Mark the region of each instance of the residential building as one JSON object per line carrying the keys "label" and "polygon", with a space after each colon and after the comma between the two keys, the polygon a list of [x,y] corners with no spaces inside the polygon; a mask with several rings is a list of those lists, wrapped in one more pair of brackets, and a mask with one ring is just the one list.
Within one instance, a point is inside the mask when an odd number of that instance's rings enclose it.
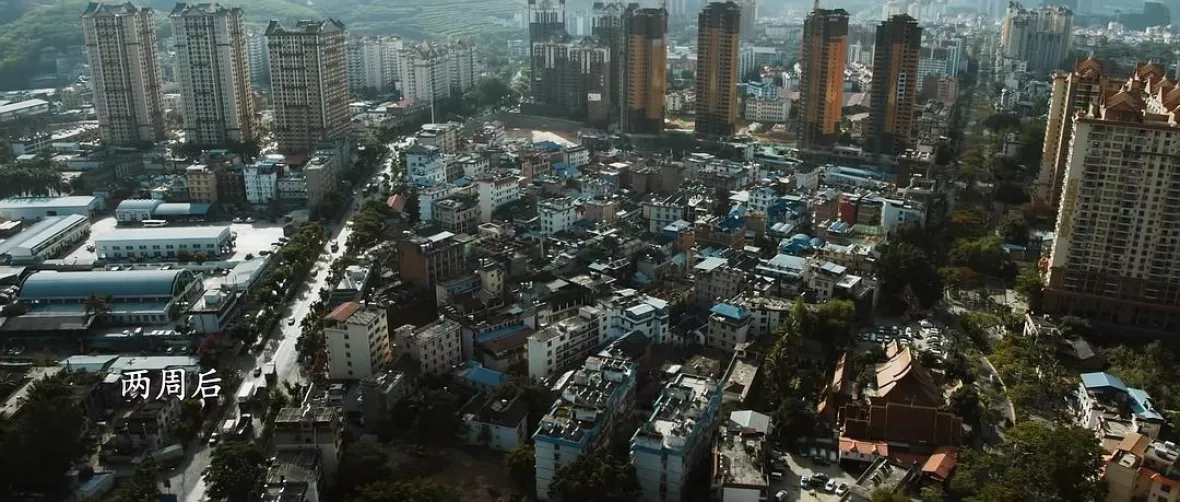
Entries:
{"label": "residential building", "polygon": [[[416,136],[418,145],[431,146],[435,147],[441,152],[445,154],[452,154],[457,152],[460,145],[461,135],[460,133],[462,128],[461,124],[454,122],[442,123],[423,124]],[[451,178],[447,181],[453,181]]]}
{"label": "residential building", "polygon": [[452,95],[460,95],[474,88],[477,75],[475,65],[474,44],[469,40],[457,40],[449,44],[447,48],[448,58],[450,63],[449,76],[451,91]]}
{"label": "residential building", "polygon": [[636,379],[636,366],[632,362],[608,357],[592,356],[587,358],[581,366],[563,379],[560,394],[550,410],[542,419],[532,437],[535,451],[536,493],[539,500],[550,500],[549,492],[556,473],[563,467],[573,463],[582,455],[603,447],[608,447],[616,426],[629,417],[634,406]]}
{"label": "residential building", "polygon": [[504,205],[519,200],[521,196],[520,178],[516,176],[485,176],[476,180],[478,192],[480,223],[490,223],[495,210]]}
{"label": "residential building", "polygon": [[495,451],[507,453],[519,445],[525,444],[528,438],[527,426],[529,406],[519,393],[506,399],[480,394],[474,397],[459,411],[459,415],[465,426],[467,444],[474,446],[481,446]]}
{"label": "residential building", "polygon": [[1128,502],[1142,500],[1157,502],[1175,502],[1180,500],[1180,472],[1177,468],[1177,461],[1180,456],[1180,452],[1174,442],[1159,442],[1141,434],[1130,432],[1118,445],[1111,455],[1104,457],[1104,466],[1101,471],[1107,487],[1105,502]]}
{"label": "residential building", "polygon": [[417,44],[402,49],[400,53],[400,84],[403,97],[427,103],[433,105],[435,101],[451,97],[451,59],[445,46],[430,44]]}
{"label": "residential building", "polygon": [[618,91],[623,107],[621,131],[632,134],[661,134],[664,124],[664,103],[667,81],[667,50],[666,41],[668,14],[664,8],[647,8],[643,9],[628,9],[624,17],[626,37],[624,54],[611,53],[611,57],[626,58],[620,65],[625,65],[624,82],[625,88]]}
{"label": "residential building", "polygon": [[1044,4],[1028,10],[1018,1],[1010,1],[1008,5],[1002,27],[1000,45],[1000,56],[1007,58],[1026,61],[1030,72],[1048,72],[1057,67],[1068,58],[1071,45],[1073,22],[1073,14],[1068,6]]}
{"label": "residential building", "polygon": [[735,2],[709,2],[698,17],[697,67],[695,85],[696,106],[695,121],[696,134],[712,137],[725,137],[734,134],[737,117],[739,37],[741,9]]}
{"label": "residential building", "polygon": [[710,453],[722,396],[720,382],[713,378],[681,373],[665,386],[655,404],[653,413],[639,428],[631,439],[631,460],[643,491],[643,499],[649,501],[679,501],[689,493],[685,485],[692,470],[704,456]]}
{"label": "residential building", "polygon": [[747,121],[758,122],[766,124],[784,124],[788,122],[791,109],[791,100],[783,97],[773,99],[750,97],[745,100],[744,117]]}
{"label": "residential building", "polygon": [[746,277],[746,273],[740,269],[728,265],[728,260],[718,257],[711,257],[703,260],[693,267],[693,277],[695,281],[695,303],[703,305],[710,305],[715,302],[728,300],[739,294],[744,288]]}
{"label": "residential building", "polygon": [[585,359],[587,355],[594,353],[606,340],[607,333],[605,312],[598,308],[590,306],[581,306],[576,316],[560,320],[529,336],[527,344],[529,377],[538,380],[544,380],[552,377]]}
{"label": "residential building", "polygon": [[247,202],[255,206],[268,205],[277,198],[277,182],[283,165],[281,156],[277,158],[268,156],[256,163],[243,168],[243,179]]}
{"label": "residential building", "polygon": [[404,373],[390,370],[380,373],[374,374],[362,379],[359,384],[365,428],[367,433],[376,433],[393,418],[396,405],[410,392],[411,386],[408,376]]}
{"label": "residential building", "polygon": [[743,40],[756,38],[757,34],[756,30],[757,18],[757,0],[738,0],[736,3],[740,6],[740,36]]}
{"label": "residential building", "polygon": [[410,283],[421,289],[432,290],[437,281],[453,278],[463,273],[463,249],[468,240],[449,232],[442,232],[429,237],[421,237],[417,236],[398,242],[399,260],[401,279]]}
{"label": "residential building", "polygon": [[328,377],[332,380],[360,380],[383,373],[393,363],[393,353],[390,341],[390,330],[385,309],[377,306],[366,305],[356,302],[348,302],[338,306],[325,317],[324,337],[328,359]]}
{"label": "residential building", "polygon": [[800,53],[801,72],[799,90],[799,147],[805,150],[818,150],[829,149],[835,145],[840,134],[839,126],[842,118],[844,83],[846,64],[845,54],[848,43],[848,12],[842,9],[818,9],[818,2],[816,8],[810,12],[804,23],[803,43]]}
{"label": "residential building", "polygon": [[448,181],[446,174],[446,166],[440,149],[436,146],[415,144],[405,151],[406,167],[411,182],[420,186],[431,186]]}
{"label": "residential building", "polygon": [[904,14],[889,18],[877,27],[873,71],[873,83],[870,95],[869,116],[864,126],[865,152],[876,155],[893,157],[907,150],[911,145],[914,109],[921,80],[919,76],[917,67],[922,31],[916,19]]}
{"label": "residential building", "polygon": [[439,224],[440,228],[444,231],[460,234],[475,234],[479,223],[479,211],[478,202],[475,198],[467,196],[454,196],[446,198],[434,200],[433,221]]}
{"label": "residential building", "polygon": [[192,4],[178,3],[170,15],[176,54],[176,77],[179,82],[182,96],[185,141],[199,145],[222,146],[232,142],[245,142],[255,140],[254,107],[243,10],[239,8],[229,8],[213,3]]}
{"label": "residential building", "polygon": [[404,325],[394,330],[394,338],[395,352],[399,355],[408,354],[412,360],[418,363],[422,375],[439,376],[449,374],[464,361],[462,343],[459,324],[450,319],[440,318],[439,320],[419,328],[409,325]]}
{"label": "residential building", "polygon": [[718,460],[712,463],[712,485],[715,490],[715,499],[719,498],[720,502],[741,502],[757,500],[770,500],[768,472],[766,472],[767,458],[772,455],[768,442],[773,431],[770,417],[759,412],[748,410],[739,410],[731,412],[726,423],[719,427],[720,432],[713,446],[713,454]]}
{"label": "residential building", "polygon": [[528,40],[532,79],[530,83],[530,94],[536,96],[541,94],[540,86],[544,81],[538,78],[541,71],[538,63],[544,61],[539,59],[536,53],[538,48],[537,44],[547,42],[555,38],[560,38],[566,35],[565,18],[565,0],[529,0],[527,5],[529,38]]}
{"label": "residential building", "polygon": [[262,497],[262,502],[319,502],[321,490],[325,491],[320,451],[315,448],[294,448],[277,452],[268,464]]}
{"label": "residential building", "polygon": [[155,142],[164,139],[165,128],[162,84],[154,12],[151,8],[139,8],[130,3],[118,4],[107,4],[91,2],[82,15],[82,35],[91,67],[91,80],[94,91],[94,103],[99,125],[99,135],[106,144],[122,146],[135,146],[145,142]]}
{"label": "residential building", "polygon": [[598,39],[609,51],[610,56],[609,69],[609,89],[608,102],[618,106],[620,110],[612,110],[609,117],[610,122],[626,122],[622,116],[626,113],[626,94],[630,86],[625,83],[629,69],[628,45],[630,37],[626,23],[634,11],[639,8],[637,4],[625,4],[621,2],[596,2],[592,5],[590,23],[590,35]]}
{"label": "residential building", "polygon": [[334,481],[337,473],[342,452],[343,424],[339,408],[328,406],[308,405],[301,407],[284,408],[279,411],[274,420],[272,440],[277,455],[283,455],[289,452],[312,449],[318,452],[325,484],[331,485]]}
{"label": "residential building", "polygon": [[[1070,74],[1057,73],[1053,76],[1041,165],[1035,190],[1037,198],[1055,208],[1060,205],[1063,179],[1072,141],[1074,119],[1078,112],[1088,112],[1092,105],[1098,105],[1105,96],[1117,92],[1127,79],[1104,74],[1102,61],[1088,58],[1076,61]],[[1150,66],[1139,65],[1136,70],[1152,71]]]}
{"label": "residential building", "polygon": [[537,208],[540,224],[540,233],[546,236],[565,231],[572,227],[577,218],[577,207],[574,200],[567,198],[541,200],[538,204]]}
{"label": "residential building", "polygon": [[[393,90],[396,81],[401,79],[400,53],[403,48],[402,38],[393,36],[362,36],[360,37],[350,37],[347,41],[348,68],[350,87],[355,90],[368,88],[379,91]],[[403,97],[409,97],[403,93]]]}
{"label": "residential building", "polygon": [[1071,410],[1078,425],[1094,431],[1105,450],[1109,453],[1116,451],[1116,446],[1132,433],[1143,435],[1152,440],[1158,439],[1166,421],[1161,413],[1155,409],[1151,396],[1144,390],[1127,386],[1116,376],[1104,372],[1082,374],[1080,383],[1069,400]]}
{"label": "residential building", "polygon": [[252,30],[247,32],[246,38],[247,56],[247,60],[249,64],[252,85],[264,88],[269,89],[270,85],[269,62],[269,54],[266,43],[266,38],[265,33],[260,33]]}
{"label": "residential building", "polygon": [[728,303],[719,303],[711,307],[708,319],[708,327],[705,340],[705,346],[729,352],[734,352],[736,347],[755,341],[757,336],[751,333],[752,318],[749,312],[738,306]]}
{"label": "residential building", "polygon": [[608,101],[610,94],[610,48],[591,38],[572,40],[568,36],[534,43],[533,52],[532,74],[534,89],[529,102],[522,104],[522,111],[525,107],[538,114],[588,122],[592,125],[605,126],[612,111],[612,104]]}
{"label": "residential building", "polygon": [[216,170],[210,166],[202,164],[189,166],[185,169],[186,181],[186,185],[188,189],[189,200],[193,202],[214,203],[218,202],[219,187],[218,178]]}
{"label": "residential building", "polygon": [[1180,104],[1180,91],[1166,78],[1162,64],[1141,63],[1119,91],[1104,97],[1087,115],[1077,114],[1073,120],[1073,131],[1062,180],[1062,194],[1052,252],[1048,261],[1048,278],[1043,309],[1046,314],[1081,316],[1098,326],[1117,326],[1118,330],[1163,335],[1180,332],[1180,265],[1180,230],[1170,228],[1180,217],[1180,174],[1170,156],[1180,155],[1180,128],[1175,110]]}
{"label": "residential building", "polygon": [[56,257],[60,254],[71,250],[89,235],[91,226],[88,217],[74,214],[48,217],[33,224],[19,233],[0,242],[0,258],[6,258],[10,265],[32,264]]}
{"label": "residential building", "polygon": [[348,85],[344,25],[336,19],[319,21],[300,21],[288,28],[276,21],[270,22],[266,31],[271,73],[274,124],[272,130],[281,152],[288,154],[307,154],[312,152],[316,145],[326,140],[346,138],[350,130],[350,116],[348,108]]}
{"label": "residential building", "polygon": [[603,301],[600,306],[606,313],[606,331],[604,335],[606,340],[615,340],[633,332],[639,332],[649,339],[651,343],[660,344],[665,343],[670,327],[668,302],[648,295],[639,294],[636,290],[627,289],[619,291],[611,298]]}
{"label": "residential building", "polygon": [[338,181],[340,173],[340,163],[344,161],[334,150],[317,150],[303,167],[301,173],[306,185],[307,208],[316,209],[327,194],[338,188]]}
{"label": "residential building", "polygon": [[94,240],[94,251],[100,259],[119,261],[127,260],[170,261],[185,257],[190,261],[204,261],[198,258],[218,261],[233,249],[235,237],[229,226],[198,226],[194,227],[152,228],[117,228],[98,235]]}

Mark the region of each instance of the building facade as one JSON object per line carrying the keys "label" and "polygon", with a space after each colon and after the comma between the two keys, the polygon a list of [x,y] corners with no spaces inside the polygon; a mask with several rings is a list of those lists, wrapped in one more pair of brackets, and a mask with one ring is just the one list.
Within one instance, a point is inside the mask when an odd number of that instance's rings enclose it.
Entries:
{"label": "building facade", "polygon": [[91,3],[82,14],[82,31],[86,51],[90,61],[96,114],[99,122],[99,134],[103,141],[112,145],[127,146],[163,140],[165,132],[162,79],[160,70],[154,11],[149,8],[137,8],[132,3],[116,4]]}
{"label": "building facade", "polygon": [[626,37],[625,52],[617,55],[612,52],[612,57],[626,58],[619,65],[625,65],[624,74],[625,88],[618,92],[623,103],[621,130],[626,133],[656,135],[663,131],[664,121],[664,100],[667,84],[667,49],[666,40],[668,13],[662,8],[629,9],[624,17]]}
{"label": "building facade", "polygon": [[739,39],[741,8],[733,2],[715,2],[707,5],[698,17],[698,48],[695,87],[696,102],[695,133],[709,137],[723,137],[733,135],[737,116]]}
{"label": "building facade", "polygon": [[347,137],[351,126],[348,105],[348,82],[345,52],[345,27],[340,21],[330,19],[322,21],[301,21],[290,27],[285,27],[275,20],[270,23],[266,32],[270,63],[274,120],[273,133],[281,152],[291,154],[308,154],[322,141]]}
{"label": "building facade", "polygon": [[910,144],[916,100],[921,80],[918,74],[918,58],[921,47],[921,30],[916,19],[904,14],[885,20],[877,27],[873,69],[873,83],[870,95],[869,117],[864,126],[865,152],[885,156],[894,156],[906,150]]}
{"label": "building facade", "polygon": [[1069,7],[1061,5],[1042,5],[1032,9],[1027,9],[1019,2],[1013,1],[1008,4],[1002,28],[1000,46],[1000,53],[1003,57],[1027,62],[1029,72],[1050,72],[1068,58],[1071,45],[1073,22],[1073,14]]}
{"label": "building facade", "polygon": [[359,380],[380,374],[386,370],[393,360],[389,328],[385,309],[380,307],[364,305],[354,302],[348,302],[338,306],[326,316],[324,336],[328,358],[328,374],[330,380]]}
{"label": "building facade", "polygon": [[820,9],[816,8],[805,18],[803,40],[800,55],[801,71],[799,93],[799,145],[801,149],[810,150],[828,149],[835,145],[839,137],[843,103],[844,75],[846,64],[845,54],[848,42],[848,13],[841,9]]}
{"label": "building facade", "polygon": [[347,43],[350,87],[355,90],[368,88],[383,91],[394,89],[395,81],[401,79],[400,55],[403,45],[401,38],[393,36],[366,36],[350,38]]}
{"label": "building facade", "polygon": [[463,362],[463,350],[459,323],[449,319],[442,319],[419,328],[405,324],[394,331],[394,342],[397,355],[406,354],[420,366],[421,374],[432,376],[442,376],[450,373]]}
{"label": "building facade", "polygon": [[176,52],[176,75],[181,88],[186,141],[200,145],[221,146],[231,142],[254,141],[254,105],[243,12],[240,8],[228,8],[215,4],[194,4],[178,3],[170,15]]}
{"label": "building facade", "polygon": [[653,413],[639,428],[631,439],[631,460],[643,491],[643,501],[679,502],[687,493],[686,481],[692,470],[702,457],[710,453],[722,396],[720,382],[713,378],[681,373],[665,386],[655,404]]}

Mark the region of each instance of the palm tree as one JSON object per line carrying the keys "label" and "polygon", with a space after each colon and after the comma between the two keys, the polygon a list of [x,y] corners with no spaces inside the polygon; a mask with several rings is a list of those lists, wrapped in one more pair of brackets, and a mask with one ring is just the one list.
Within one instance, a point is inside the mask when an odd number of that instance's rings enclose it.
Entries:
{"label": "palm tree", "polygon": [[114,299],[111,295],[100,296],[92,292],[82,303],[86,315],[92,317],[99,317],[110,312]]}

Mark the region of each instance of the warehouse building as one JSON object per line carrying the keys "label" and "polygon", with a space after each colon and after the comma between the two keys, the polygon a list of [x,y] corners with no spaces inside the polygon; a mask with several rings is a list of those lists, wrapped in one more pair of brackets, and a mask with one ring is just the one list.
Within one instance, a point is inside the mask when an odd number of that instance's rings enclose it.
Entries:
{"label": "warehouse building", "polygon": [[156,199],[128,199],[123,201],[116,207],[115,214],[116,220],[120,223],[129,223],[142,222],[148,220],[161,220],[174,221],[187,220],[194,221],[203,219],[210,209],[211,205],[207,203],[169,203]]}
{"label": "warehouse building", "polygon": [[[139,326],[168,324],[178,320],[185,312],[184,303],[189,303],[204,290],[202,281],[192,272],[186,269],[167,270],[82,271],[78,272],[38,271],[24,279],[17,299],[29,307],[29,312],[21,317],[40,318],[60,317],[88,321],[94,313],[105,317],[110,324]],[[93,297],[101,300],[101,306],[87,300]],[[92,312],[95,307],[101,307],[101,312]]]}
{"label": "warehouse building", "polygon": [[0,200],[0,218],[11,220],[39,220],[47,217],[71,215],[79,215],[89,218],[103,208],[101,199],[91,196],[62,196],[60,197],[12,197]]}
{"label": "warehouse building", "polygon": [[72,214],[71,215],[47,217],[23,231],[0,243],[0,257],[12,264],[31,264],[55,257],[61,253],[70,250],[89,235],[90,223],[88,217]]}
{"label": "warehouse building", "polygon": [[199,227],[135,228],[116,229],[95,237],[95,251],[100,259],[115,260],[128,260],[136,258],[159,261],[164,260],[171,261],[184,256],[202,255],[206,259],[213,260],[232,252],[236,236],[228,226],[203,226]]}

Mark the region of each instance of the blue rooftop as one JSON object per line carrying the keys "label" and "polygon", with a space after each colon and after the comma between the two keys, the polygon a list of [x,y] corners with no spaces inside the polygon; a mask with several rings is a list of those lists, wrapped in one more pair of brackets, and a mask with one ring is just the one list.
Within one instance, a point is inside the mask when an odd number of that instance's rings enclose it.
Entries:
{"label": "blue rooftop", "polygon": [[100,296],[110,295],[116,298],[170,297],[196,279],[192,272],[186,269],[171,270],[95,271],[63,272],[51,271],[41,271],[33,273],[23,283],[19,295],[22,300],[55,299],[65,299],[82,300],[93,294]]}
{"label": "blue rooftop", "polygon": [[747,315],[741,308],[727,303],[720,303],[711,307],[710,312],[736,320],[743,320]]}
{"label": "blue rooftop", "polygon": [[1163,416],[1155,410],[1153,400],[1147,392],[1141,389],[1129,388],[1128,393],[1131,399],[1131,411],[1140,418],[1150,420],[1164,420]]}
{"label": "blue rooftop", "polygon": [[463,366],[467,370],[463,376],[464,379],[469,380],[479,386],[495,388],[499,387],[508,380],[508,376],[503,373],[484,367],[481,363],[474,361],[467,361]]}
{"label": "blue rooftop", "polygon": [[1093,373],[1086,373],[1081,375],[1083,386],[1087,389],[1094,389],[1109,388],[1117,390],[1121,392],[1127,392],[1127,386],[1117,377],[1104,372],[1095,372]]}

